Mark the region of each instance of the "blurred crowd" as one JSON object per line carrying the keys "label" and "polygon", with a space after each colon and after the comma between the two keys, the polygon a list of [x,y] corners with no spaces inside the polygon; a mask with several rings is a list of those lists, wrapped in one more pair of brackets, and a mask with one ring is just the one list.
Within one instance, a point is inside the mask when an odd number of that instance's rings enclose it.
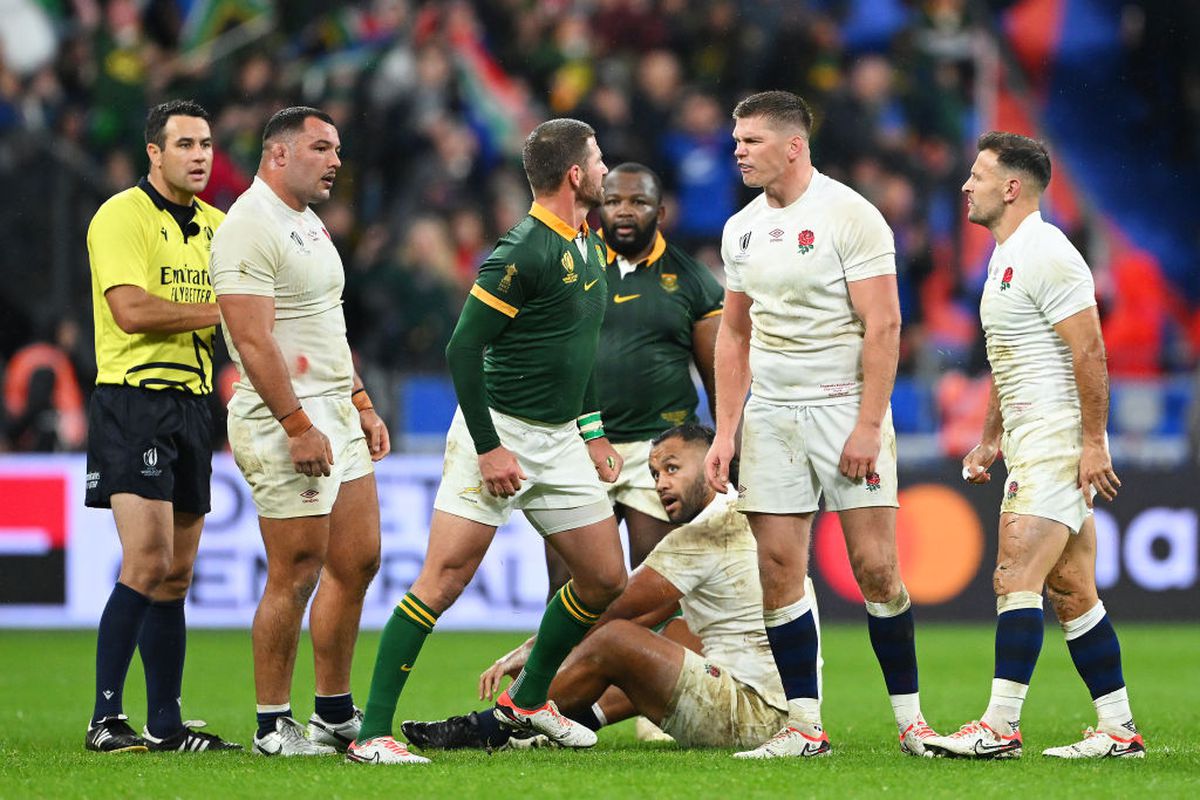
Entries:
{"label": "blurred crowd", "polygon": [[[609,166],[632,159],[657,169],[669,193],[667,235],[720,273],[719,240],[724,220],[749,198],[732,160],[730,109],[751,91],[786,87],[812,103],[818,122],[812,145],[817,168],[857,188],[880,209],[895,233],[904,326],[901,373],[930,379],[952,369],[970,378],[985,368],[976,315],[978,285],[959,262],[963,212],[959,190],[975,150],[980,54],[987,51],[996,13],[1013,0],[486,0],[321,2],[317,0],[0,0],[0,175],[6,186],[0,230],[7,278],[0,287],[0,359],[10,370],[33,342],[65,357],[41,372],[70,377],[68,395],[85,397],[91,385],[91,313],[84,233],[91,214],[108,195],[134,184],[146,167],[141,128],[147,106],[174,97],[194,97],[212,112],[217,158],[205,198],[224,209],[248,185],[257,165],[262,125],[278,107],[300,103],[323,107],[338,123],[345,161],[331,201],[318,209],[346,264],[346,320],[361,369],[383,375],[444,371],[443,351],[476,268],[496,238],[526,214],[530,195],[519,162],[520,143],[530,127],[551,116],[574,116],[593,124]],[[1195,358],[1185,332],[1154,337],[1137,363],[1151,375],[1188,369]],[[38,437],[27,396],[36,387],[18,374],[5,395],[9,446],[24,449]],[[1193,117],[1178,117],[1180,147],[1200,149]],[[1082,229],[1070,232],[1098,269],[1106,268]],[[74,432],[62,430],[61,446],[78,446]],[[64,392],[62,377],[41,394]]]}

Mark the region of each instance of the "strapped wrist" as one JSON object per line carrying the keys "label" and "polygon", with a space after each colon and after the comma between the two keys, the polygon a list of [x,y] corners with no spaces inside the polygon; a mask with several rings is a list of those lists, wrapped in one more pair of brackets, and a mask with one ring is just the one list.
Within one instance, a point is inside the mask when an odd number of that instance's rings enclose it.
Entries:
{"label": "strapped wrist", "polygon": [[352,402],[357,410],[361,412],[373,409],[373,405],[364,386],[352,392],[351,397]]}
{"label": "strapped wrist", "polygon": [[294,438],[303,434],[313,427],[313,424],[302,406],[298,408],[278,419],[289,439]]}
{"label": "strapped wrist", "polygon": [[586,442],[606,436],[599,411],[595,411],[580,415],[577,419],[577,424],[582,439]]}

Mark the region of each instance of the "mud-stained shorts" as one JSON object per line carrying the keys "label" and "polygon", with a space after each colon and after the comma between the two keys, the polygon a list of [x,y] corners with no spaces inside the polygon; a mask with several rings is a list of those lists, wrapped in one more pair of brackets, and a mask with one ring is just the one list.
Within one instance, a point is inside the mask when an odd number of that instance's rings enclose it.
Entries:
{"label": "mud-stained shorts", "polygon": [[684,747],[757,747],[780,730],[787,722],[787,712],[770,706],[754,689],[738,680],[724,667],[706,660],[703,655],[687,650],[677,683],[660,727]]}
{"label": "mud-stained shorts", "polygon": [[371,474],[374,468],[357,411],[347,396],[305,398],[301,403],[314,425],[329,438],[334,458],[330,476],[310,477],[296,472],[291,458],[287,436],[282,426],[273,417],[247,418],[230,413],[227,420],[228,436],[235,460],[250,487],[259,515],[266,518],[285,519],[329,514],[334,506],[341,484]]}
{"label": "mud-stained shorts", "polygon": [[649,472],[648,459],[651,448],[649,440],[634,442],[613,444],[614,449],[621,455],[624,463],[622,470],[616,482],[611,485],[606,485],[610,501],[614,504],[620,504],[662,521],[669,520],[655,489],[655,483]]}
{"label": "mud-stained shorts", "polygon": [[840,457],[846,441],[855,426],[859,403],[797,406],[770,404],[752,397],[745,407],[739,479],[739,511],[780,514],[795,514],[815,511],[823,493],[827,510],[833,511],[882,506],[897,507],[896,442],[890,408],[884,418],[881,429],[881,446],[874,475],[853,482],[839,472]]}
{"label": "mud-stained shorts", "polygon": [[1000,512],[1043,517],[1065,524],[1073,534],[1077,534],[1087,517],[1091,513],[1078,486],[1079,463],[1082,451],[1082,431],[1079,418],[1072,416],[1024,421],[1002,435],[1001,446],[1007,472]]}
{"label": "mud-stained shorts", "polygon": [[499,527],[505,523],[514,509],[522,510],[536,530],[545,535],[580,527],[611,517],[613,512],[602,484],[574,421],[555,425],[526,420],[491,410],[491,416],[502,445],[513,453],[526,477],[516,495],[508,498],[492,496],[484,485],[473,441],[459,408],[448,431],[442,478],[434,502],[435,509],[487,525]]}

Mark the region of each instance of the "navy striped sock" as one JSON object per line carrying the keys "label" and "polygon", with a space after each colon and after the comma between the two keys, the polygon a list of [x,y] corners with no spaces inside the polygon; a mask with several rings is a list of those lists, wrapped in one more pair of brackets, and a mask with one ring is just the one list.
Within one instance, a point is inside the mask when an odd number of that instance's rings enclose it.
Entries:
{"label": "navy striped sock", "polygon": [[1042,647],[1044,628],[1043,612],[1041,608],[1020,608],[998,614],[995,643],[995,668],[994,677],[1028,685]]}
{"label": "navy striped sock", "polygon": [[123,713],[123,689],[128,670],[150,602],[149,598],[118,581],[114,586],[103,612],[98,626],[96,664],[96,686],[93,722]]}
{"label": "navy striped sock", "polygon": [[915,650],[915,635],[913,614],[910,608],[899,614],[891,617],[879,617],[868,614],[868,627],[870,640],[883,674],[889,696],[918,693],[918,671]]}
{"label": "navy striped sock", "polygon": [[1106,614],[1091,630],[1067,642],[1070,653],[1077,670],[1086,684],[1093,699],[1106,695],[1125,686],[1122,669],[1120,648],[1118,638]]}
{"label": "navy striped sock", "polygon": [[804,614],[786,623],[765,628],[787,699],[800,698],[818,698],[817,660],[818,646],[818,635],[813,613],[810,608]]}
{"label": "navy striped sock", "polygon": [[145,673],[147,692],[147,727],[152,736],[163,738],[176,734],[183,728],[180,703],[186,648],[186,623],[183,598],[173,601],[152,602],[147,610],[138,641],[138,646]]}

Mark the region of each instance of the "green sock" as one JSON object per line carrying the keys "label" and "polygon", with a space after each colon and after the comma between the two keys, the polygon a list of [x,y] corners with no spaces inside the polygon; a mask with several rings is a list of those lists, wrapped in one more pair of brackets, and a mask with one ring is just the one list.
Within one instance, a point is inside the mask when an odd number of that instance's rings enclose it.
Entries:
{"label": "green sock", "polygon": [[591,610],[579,600],[573,589],[573,582],[569,581],[552,599],[543,616],[535,642],[525,667],[509,689],[509,696],[518,707],[526,709],[538,708],[546,702],[550,685],[559,667],[574,646],[579,643],[599,617],[600,612]]}
{"label": "green sock", "polygon": [[438,616],[411,593],[407,593],[398,604],[383,630],[378,651],[363,721],[357,741],[392,734],[392,723],[401,692],[425,640],[433,628]]}

